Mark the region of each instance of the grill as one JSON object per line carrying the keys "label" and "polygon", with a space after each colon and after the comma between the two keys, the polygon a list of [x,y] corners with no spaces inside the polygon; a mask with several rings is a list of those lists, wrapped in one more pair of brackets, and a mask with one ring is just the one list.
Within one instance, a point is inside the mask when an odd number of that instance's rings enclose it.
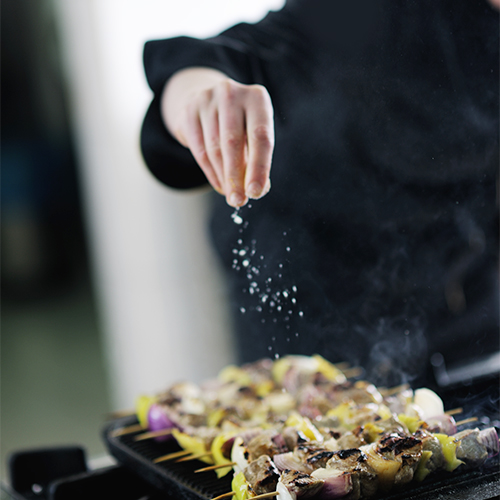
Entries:
{"label": "grill", "polygon": [[[79,447],[69,447],[35,450],[13,454],[10,458],[10,480],[12,487],[8,497],[18,500],[86,500],[90,498],[109,500],[119,498],[123,500],[209,500],[231,490],[231,474],[218,480],[214,472],[198,473],[193,472],[207,464],[199,461],[176,463],[175,460],[154,464],[154,459],[163,455],[181,450],[175,441],[159,442],[154,440],[134,441],[138,433],[119,436],[114,435],[117,429],[136,424],[135,416],[109,422],[103,430],[103,438],[110,452],[119,461],[117,466],[94,470],[87,470],[83,449]],[[500,498],[500,461],[498,456],[488,460],[481,469],[470,471],[458,469],[453,473],[432,474],[421,483],[410,484],[403,490],[380,496],[373,500],[490,500]],[[471,423],[469,427],[486,427],[495,426],[499,431],[498,409],[500,382],[497,373],[495,376],[443,388],[434,388],[444,400],[447,408],[463,407],[463,418],[477,417],[479,422]]]}
{"label": "grill", "polygon": [[[207,465],[197,460],[178,463],[173,460],[156,464],[152,460],[163,455],[182,450],[174,441],[164,442],[157,442],[153,440],[135,441],[134,437],[139,433],[117,436],[112,435],[116,429],[137,423],[135,417],[113,421],[104,429],[104,438],[110,452],[121,464],[130,469],[160,490],[174,498],[193,500],[209,500],[219,495],[231,491],[231,474],[218,480],[214,472],[196,473],[194,471]],[[500,492],[500,473],[498,456],[487,461],[481,469],[465,471],[457,470],[453,473],[434,474],[419,484],[409,484],[405,489],[376,497],[376,499],[393,500],[483,500],[499,498]],[[485,419],[490,426],[490,419]]]}

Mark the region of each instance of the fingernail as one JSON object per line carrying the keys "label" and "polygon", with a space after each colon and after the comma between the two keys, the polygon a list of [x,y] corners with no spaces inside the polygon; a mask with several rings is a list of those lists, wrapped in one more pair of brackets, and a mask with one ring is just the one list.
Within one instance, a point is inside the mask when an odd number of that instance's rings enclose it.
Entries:
{"label": "fingernail", "polygon": [[229,198],[228,202],[230,206],[237,207],[241,206],[244,204],[245,198],[240,194],[236,192],[232,192]]}
{"label": "fingernail", "polygon": [[262,194],[262,192],[263,188],[261,184],[257,182],[253,182],[247,187],[246,192],[247,196],[250,198],[258,199]]}

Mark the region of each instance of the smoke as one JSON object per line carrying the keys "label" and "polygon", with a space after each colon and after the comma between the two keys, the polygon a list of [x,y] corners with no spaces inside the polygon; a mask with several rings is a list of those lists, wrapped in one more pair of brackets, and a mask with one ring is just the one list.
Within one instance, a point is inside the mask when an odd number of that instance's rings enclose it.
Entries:
{"label": "smoke", "polygon": [[421,317],[407,318],[406,316],[394,319],[381,318],[373,328],[359,327],[355,328],[357,335],[366,339],[370,347],[365,366],[367,379],[380,386],[390,386],[413,382],[417,379],[423,377],[427,368],[428,348]]}

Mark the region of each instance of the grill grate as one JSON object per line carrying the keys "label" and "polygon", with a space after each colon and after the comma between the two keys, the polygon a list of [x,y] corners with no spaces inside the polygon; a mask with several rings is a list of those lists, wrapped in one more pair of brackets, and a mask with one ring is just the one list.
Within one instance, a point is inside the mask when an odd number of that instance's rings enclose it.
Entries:
{"label": "grill grate", "polygon": [[[209,500],[231,490],[232,473],[218,480],[214,472],[198,473],[193,472],[207,464],[197,460],[178,463],[173,460],[156,464],[152,461],[161,456],[181,449],[173,439],[167,442],[158,442],[154,440],[135,441],[134,438],[138,433],[120,436],[113,436],[113,430],[137,423],[134,416],[112,422],[103,430],[104,439],[111,454],[122,464],[131,469],[151,484],[175,498],[191,500]],[[498,457],[489,460],[481,469],[466,471],[457,470],[453,473],[434,474],[421,483],[406,485],[405,489],[374,498],[389,500],[462,500],[486,500],[498,498],[500,494],[500,474]]]}

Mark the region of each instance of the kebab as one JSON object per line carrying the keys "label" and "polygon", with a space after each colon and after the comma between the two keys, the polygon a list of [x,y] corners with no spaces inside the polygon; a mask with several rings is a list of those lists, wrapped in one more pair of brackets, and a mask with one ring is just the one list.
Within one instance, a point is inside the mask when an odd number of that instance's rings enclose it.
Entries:
{"label": "kebab", "polygon": [[[177,384],[161,395],[139,406],[138,416],[145,417],[150,429],[161,427],[169,429],[173,438],[194,457],[216,465],[218,476],[226,475],[234,467],[233,491],[246,491],[252,494],[274,487],[276,495],[286,498],[286,491],[305,497],[321,491],[320,497],[339,498],[342,491],[351,498],[369,498],[371,489],[385,489],[417,479],[421,480],[429,473],[444,466],[450,471],[464,461],[476,465],[498,450],[498,438],[494,429],[467,433],[458,437],[448,437],[457,431],[452,415],[445,415],[441,399],[427,388],[412,392],[407,386],[394,391],[379,390],[365,381],[350,383],[339,369],[320,357],[288,356],[277,361],[265,360],[239,368],[230,366],[201,390],[193,385]],[[485,435],[489,441],[489,452],[484,447]],[[267,470],[274,480],[266,479]],[[377,439],[389,441],[377,445]],[[281,471],[276,482],[276,470]],[[438,458],[447,455],[448,460]],[[418,431],[421,435],[410,435]]]}

